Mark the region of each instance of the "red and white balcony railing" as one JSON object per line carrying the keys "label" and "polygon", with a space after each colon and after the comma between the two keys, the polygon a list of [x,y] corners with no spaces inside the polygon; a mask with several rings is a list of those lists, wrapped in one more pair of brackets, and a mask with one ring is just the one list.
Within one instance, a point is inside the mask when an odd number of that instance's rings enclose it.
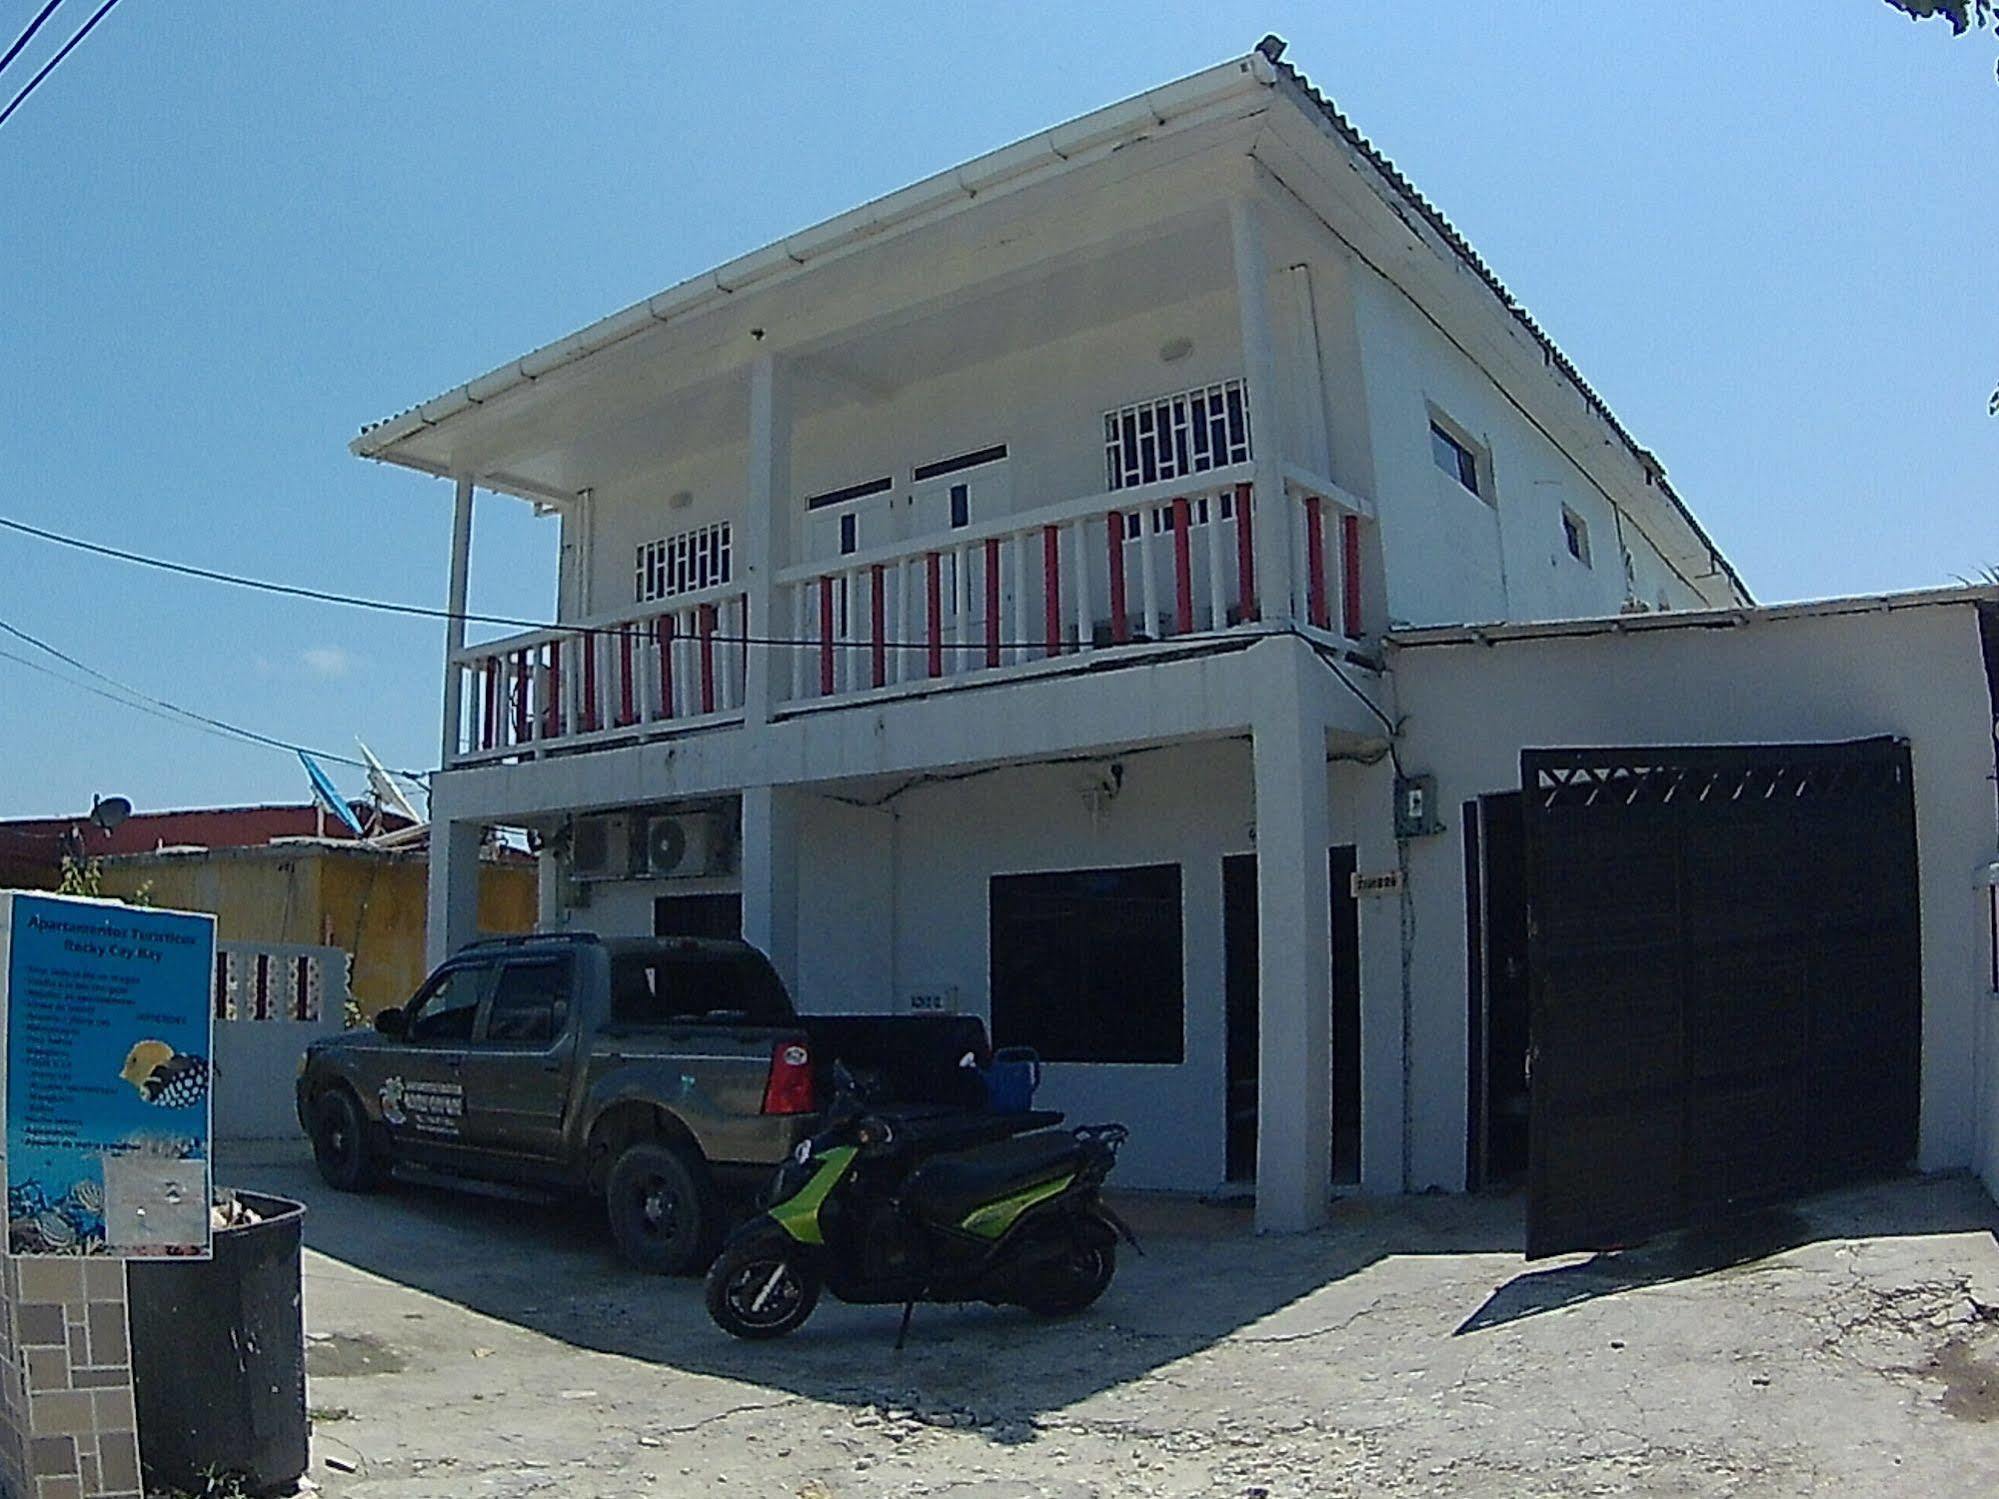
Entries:
{"label": "red and white balcony railing", "polygon": [[[787,569],[775,578],[771,621],[752,621],[737,585],[691,593],[588,625],[543,630],[469,646],[452,657],[462,691],[454,765],[514,759],[740,721],[749,650],[769,650],[773,707],[781,712],[877,691],[1057,667],[1085,656],[1265,627],[1265,620],[1284,613],[1332,644],[1358,645],[1364,637],[1364,504],[1325,481],[1290,473],[1273,507],[1256,488],[1247,463],[1200,476],[1066,502],[878,550]],[[1257,536],[1271,523],[1292,528],[1291,575],[1273,586],[1263,577]]]}
{"label": "red and white balcony railing", "polygon": [[457,763],[513,758],[551,748],[623,738],[740,717],[744,695],[747,627],[744,593],[729,586],[687,594],[592,626],[538,631],[470,646],[455,655],[452,668],[463,674]]}
{"label": "red and white balcony railing", "polygon": [[[1003,671],[1040,661],[1119,647],[1203,636],[1260,623],[1272,594],[1259,574],[1257,527],[1274,522],[1243,464],[1184,480],[1129,489],[1013,515],[915,543],[787,570],[779,575],[775,614],[792,642],[790,671],[774,673],[776,689],[795,704],[932,680]],[[1335,640],[1356,641],[1362,636],[1361,505],[1334,486],[1299,476],[1287,482],[1275,522],[1293,527],[1293,577],[1280,582],[1292,614]]]}

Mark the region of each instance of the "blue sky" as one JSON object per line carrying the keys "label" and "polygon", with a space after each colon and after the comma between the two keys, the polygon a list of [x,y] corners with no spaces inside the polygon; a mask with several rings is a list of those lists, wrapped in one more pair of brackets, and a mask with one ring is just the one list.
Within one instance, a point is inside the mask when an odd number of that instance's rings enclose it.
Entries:
{"label": "blue sky", "polygon": [[[670,6],[642,3],[173,4],[125,0],[0,132],[0,514],[210,566],[430,604],[443,602],[450,509],[447,486],[349,457],[354,430],[719,261],[1014,138],[1247,50],[1265,31],[1445,210],[1607,397],[1765,600],[1938,584],[1999,560],[1991,497],[1999,434],[1983,405],[1999,374],[1999,308],[1988,265],[1999,227],[1990,143],[1999,137],[1993,40],[1910,23],[1878,0],[1697,0],[1132,4]],[[165,578],[0,533],[0,617],[152,693],[278,736],[350,751],[357,732],[394,765],[436,763],[441,628]],[[0,658],[0,815],[70,811],[113,791],[152,807],[304,797],[295,762],[118,708]],[[474,607],[543,615],[553,603],[550,525],[503,501],[481,501]],[[40,40],[0,81],[9,98],[50,49]],[[68,0],[45,33],[64,37],[94,7]],[[39,6],[0,0],[8,39]]]}

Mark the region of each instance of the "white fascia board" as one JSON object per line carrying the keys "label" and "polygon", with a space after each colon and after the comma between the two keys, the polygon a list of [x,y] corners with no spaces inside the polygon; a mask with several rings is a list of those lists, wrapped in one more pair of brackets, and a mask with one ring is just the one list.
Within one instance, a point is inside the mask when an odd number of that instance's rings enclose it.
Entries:
{"label": "white fascia board", "polygon": [[776,276],[797,274],[813,261],[844,252],[887,233],[918,225],[981,196],[1039,181],[1097,153],[1176,122],[1195,124],[1226,100],[1273,88],[1276,76],[1266,58],[1254,53],[1110,106],[925,179],[697,276],[487,373],[416,408],[363,430],[348,446],[357,455],[424,468],[393,449],[412,434],[437,424],[422,415],[427,408],[451,415],[567,365],[658,322],[678,321]]}

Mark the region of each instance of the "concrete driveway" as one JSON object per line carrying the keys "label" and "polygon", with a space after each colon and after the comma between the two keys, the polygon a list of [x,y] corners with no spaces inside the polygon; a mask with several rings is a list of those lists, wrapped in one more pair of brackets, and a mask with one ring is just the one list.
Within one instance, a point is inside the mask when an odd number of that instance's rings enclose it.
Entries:
{"label": "concrete driveway", "polygon": [[1098,1310],[1062,1325],[991,1309],[919,1309],[909,1348],[895,1353],[896,1311],[825,1304],[801,1333],[775,1345],[736,1344],[708,1324],[697,1282],[642,1278],[613,1259],[597,1214],[406,1184],[371,1199],[330,1193],[302,1166],[239,1170],[234,1182],[307,1200],[306,1306],[317,1484],[346,1496],[705,1494],[1083,1499],[1093,1495],[1594,1494],[1751,1495],[1852,1494],[1993,1495],[1999,1480],[1999,1210],[1968,1177],[1909,1179],[1841,1193],[1625,1253],[1525,1264],[1517,1201],[1456,1198],[1341,1203],[1331,1229],[1311,1236],[1258,1240],[1227,1210],[1142,1201],[1131,1205],[1149,1255],[1127,1260]]}

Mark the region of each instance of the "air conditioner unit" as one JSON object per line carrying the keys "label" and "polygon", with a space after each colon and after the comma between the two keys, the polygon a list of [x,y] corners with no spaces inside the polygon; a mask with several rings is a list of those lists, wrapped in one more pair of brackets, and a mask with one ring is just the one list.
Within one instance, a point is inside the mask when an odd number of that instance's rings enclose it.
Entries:
{"label": "air conditioner unit", "polygon": [[643,854],[643,870],[646,875],[655,878],[695,878],[725,872],[726,849],[717,835],[714,816],[707,814],[657,815],[647,820]]}
{"label": "air conditioner unit", "polygon": [[632,822],[626,814],[578,817],[575,821],[570,857],[571,878],[580,881],[628,879],[632,873]]}

